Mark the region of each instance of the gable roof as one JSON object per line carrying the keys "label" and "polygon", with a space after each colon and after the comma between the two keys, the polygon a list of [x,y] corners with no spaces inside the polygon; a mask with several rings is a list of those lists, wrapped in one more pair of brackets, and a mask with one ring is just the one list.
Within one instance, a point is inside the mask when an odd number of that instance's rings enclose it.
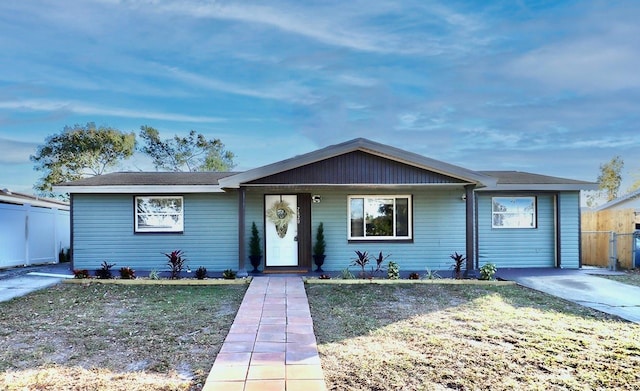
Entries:
{"label": "gable roof", "polygon": [[633,191],[606,203],[602,205],[601,205],[594,209],[595,211],[599,211],[607,209],[613,207],[630,200],[640,197],[640,189],[636,189],[638,190]]}
{"label": "gable roof", "polygon": [[357,151],[363,152],[439,174],[455,178],[464,183],[486,186],[495,184],[495,179],[489,176],[457,166],[393,147],[375,142],[362,138],[358,138],[346,142],[330,146],[308,153],[257,168],[221,179],[219,183],[224,188],[238,188],[243,184],[262,178],[338,156]]}
{"label": "gable roof", "polygon": [[597,189],[598,184],[594,182],[583,181],[543,175],[525,172],[515,171],[480,171],[484,174],[496,178],[497,182],[494,187],[488,187],[481,189],[482,191],[499,190],[527,190],[568,191],[591,190]]}

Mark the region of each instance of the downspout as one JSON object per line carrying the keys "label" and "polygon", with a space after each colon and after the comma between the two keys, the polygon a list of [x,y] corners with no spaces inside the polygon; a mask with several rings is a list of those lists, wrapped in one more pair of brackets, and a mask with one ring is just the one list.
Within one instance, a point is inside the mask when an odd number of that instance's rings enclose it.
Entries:
{"label": "downspout", "polygon": [[556,193],[555,197],[556,211],[556,268],[562,268],[562,232],[561,209],[561,197],[560,193]]}
{"label": "downspout", "polygon": [[246,196],[246,188],[241,186],[238,191],[238,257],[239,255],[238,264],[238,277],[244,277],[248,276],[245,266],[246,253],[245,236],[245,218]]}
{"label": "downspout", "polygon": [[75,269],[74,263],[75,265],[74,256],[75,252],[74,245],[74,195],[72,192],[70,195],[70,211],[69,215],[70,223],[70,255],[71,253],[70,262],[70,271]]}
{"label": "downspout", "polygon": [[465,185],[465,197],[466,219],[466,269],[465,274],[468,275],[470,271],[475,270],[475,253],[474,240],[475,236],[474,223],[474,207],[475,203],[474,196],[474,191],[475,185]]}

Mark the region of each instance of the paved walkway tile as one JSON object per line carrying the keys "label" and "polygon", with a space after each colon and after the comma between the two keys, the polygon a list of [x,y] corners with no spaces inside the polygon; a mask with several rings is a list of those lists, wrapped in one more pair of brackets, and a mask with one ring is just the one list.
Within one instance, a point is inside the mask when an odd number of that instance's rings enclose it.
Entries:
{"label": "paved walkway tile", "polygon": [[246,391],[258,390],[263,391],[327,391],[318,353],[308,301],[301,277],[258,277],[253,279],[247,291],[234,321],[210,372],[203,390]]}

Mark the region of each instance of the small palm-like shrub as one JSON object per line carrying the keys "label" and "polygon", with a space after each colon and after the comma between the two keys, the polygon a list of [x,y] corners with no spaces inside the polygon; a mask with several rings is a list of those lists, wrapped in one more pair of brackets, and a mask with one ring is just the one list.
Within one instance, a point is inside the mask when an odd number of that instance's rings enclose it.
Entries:
{"label": "small palm-like shrub", "polygon": [[111,269],[116,264],[110,264],[106,261],[103,261],[100,269],[96,270],[96,275],[98,279],[109,279],[114,278],[112,274]]}
{"label": "small palm-like shrub", "polygon": [[185,265],[186,260],[183,256],[183,252],[180,250],[176,250],[169,253],[164,254],[168,259],[168,263],[167,263],[170,268],[171,274],[171,279],[180,279],[180,274]]}
{"label": "small palm-like shrub", "polygon": [[129,267],[123,267],[119,269],[121,279],[135,279],[135,270]]}
{"label": "small palm-like shrub", "polygon": [[195,275],[198,280],[202,280],[207,277],[207,270],[205,267],[201,266],[195,271]]}
{"label": "small palm-like shrub", "polygon": [[77,279],[85,279],[90,278],[90,275],[88,270],[84,269],[74,269],[73,272],[74,278]]}
{"label": "small palm-like shrub", "polygon": [[237,274],[234,270],[230,269],[225,269],[227,270],[224,270],[222,275],[224,279],[228,279],[230,280],[235,279]]}

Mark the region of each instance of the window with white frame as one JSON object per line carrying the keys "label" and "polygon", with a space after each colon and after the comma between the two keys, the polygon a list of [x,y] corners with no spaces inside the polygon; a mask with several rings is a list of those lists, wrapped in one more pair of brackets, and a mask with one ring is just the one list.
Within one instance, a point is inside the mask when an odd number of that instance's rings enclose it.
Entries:
{"label": "window with white frame", "polygon": [[184,226],[183,196],[137,196],[135,199],[135,232],[183,232]]}
{"label": "window with white frame", "polygon": [[368,195],[366,196],[354,195],[348,197],[349,202],[348,209],[349,219],[348,230],[349,240],[402,240],[411,239],[412,235],[412,213],[411,196],[407,195]]}
{"label": "window with white frame", "polygon": [[536,197],[530,196],[515,196],[511,197],[492,197],[492,228],[536,228],[537,224],[536,211]]}

